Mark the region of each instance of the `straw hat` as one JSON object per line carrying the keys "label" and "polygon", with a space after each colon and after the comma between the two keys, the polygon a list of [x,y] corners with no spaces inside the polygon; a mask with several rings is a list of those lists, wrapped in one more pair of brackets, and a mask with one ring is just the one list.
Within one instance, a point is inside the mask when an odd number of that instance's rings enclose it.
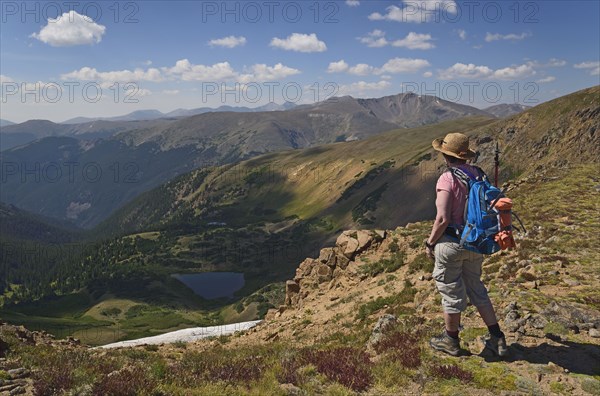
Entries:
{"label": "straw hat", "polygon": [[477,155],[475,152],[469,149],[469,139],[466,135],[459,133],[449,133],[443,138],[436,139],[431,143],[434,149],[450,156],[465,160],[473,158]]}

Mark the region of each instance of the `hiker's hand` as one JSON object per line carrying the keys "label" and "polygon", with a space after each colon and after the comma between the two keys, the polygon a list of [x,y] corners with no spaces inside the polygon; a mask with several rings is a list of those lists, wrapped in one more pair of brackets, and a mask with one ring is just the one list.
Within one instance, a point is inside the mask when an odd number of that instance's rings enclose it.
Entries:
{"label": "hiker's hand", "polygon": [[431,248],[426,247],[426,254],[428,258],[432,261],[435,261],[435,257],[434,250]]}
{"label": "hiker's hand", "polygon": [[[426,254],[427,256],[430,260],[435,261],[435,257],[434,246],[429,245],[428,246],[426,242],[425,251],[426,249]],[[424,241],[427,242],[427,241],[428,240]]]}

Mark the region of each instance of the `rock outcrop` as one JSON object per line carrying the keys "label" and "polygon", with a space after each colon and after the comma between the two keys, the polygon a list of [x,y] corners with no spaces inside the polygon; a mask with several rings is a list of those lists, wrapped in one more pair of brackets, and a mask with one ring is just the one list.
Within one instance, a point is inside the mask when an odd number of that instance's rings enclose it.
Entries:
{"label": "rock outcrop", "polygon": [[337,238],[335,246],[323,248],[317,258],[307,258],[298,266],[294,279],[286,281],[286,288],[285,305],[289,307],[296,307],[300,305],[303,298],[307,296],[310,290],[314,289],[327,282],[331,282],[335,278],[339,276],[341,272],[345,270],[358,254],[370,249],[376,249],[385,238],[387,234],[385,230],[348,230],[342,232]]}

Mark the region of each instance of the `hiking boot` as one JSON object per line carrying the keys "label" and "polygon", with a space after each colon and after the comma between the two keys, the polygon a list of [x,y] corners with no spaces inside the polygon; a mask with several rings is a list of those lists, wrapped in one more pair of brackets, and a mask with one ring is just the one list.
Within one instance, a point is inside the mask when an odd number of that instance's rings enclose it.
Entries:
{"label": "hiking boot", "polygon": [[447,353],[453,356],[457,356],[460,352],[460,343],[459,339],[455,339],[451,337],[444,330],[441,335],[431,338],[430,345],[433,349]]}
{"label": "hiking boot", "polygon": [[497,337],[493,335],[488,333],[484,338],[485,347],[493,352],[496,356],[503,357],[508,354],[508,349],[505,338],[504,333],[501,337]]}

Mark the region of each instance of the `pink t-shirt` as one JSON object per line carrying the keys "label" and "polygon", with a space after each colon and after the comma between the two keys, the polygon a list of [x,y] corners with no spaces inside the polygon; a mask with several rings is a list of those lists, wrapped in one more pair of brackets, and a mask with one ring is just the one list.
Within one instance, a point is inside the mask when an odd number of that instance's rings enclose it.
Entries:
{"label": "pink t-shirt", "polygon": [[[464,223],[464,211],[467,195],[467,189],[465,185],[449,171],[445,171],[438,179],[436,186],[436,192],[441,190],[450,192],[450,201],[451,205],[450,218],[450,224],[463,225]],[[465,164],[456,167],[461,168],[471,173],[472,175],[479,176],[477,169],[470,165]]]}

